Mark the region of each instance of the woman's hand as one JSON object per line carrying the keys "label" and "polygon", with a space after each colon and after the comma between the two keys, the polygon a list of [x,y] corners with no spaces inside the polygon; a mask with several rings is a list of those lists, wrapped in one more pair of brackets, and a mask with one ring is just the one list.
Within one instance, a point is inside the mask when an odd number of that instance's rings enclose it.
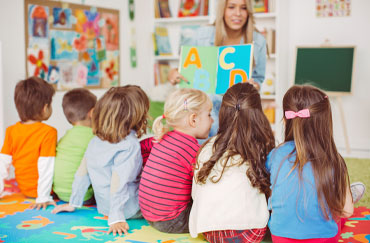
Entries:
{"label": "woman's hand", "polygon": [[53,201],[48,201],[50,202],[39,203],[35,203],[30,206],[30,209],[37,209],[37,210],[41,209],[41,208],[45,210],[49,204],[50,205],[56,206],[56,203]]}
{"label": "woman's hand", "polygon": [[115,236],[117,232],[118,233],[120,237],[123,234],[121,233],[128,234],[129,226],[127,222],[119,222],[117,223],[110,225],[110,227],[108,233],[109,235],[112,231],[114,237]]}
{"label": "woman's hand", "polygon": [[75,211],[75,207],[72,206],[68,204],[62,204],[64,205],[59,205],[54,208],[51,213],[56,214],[60,212],[71,212]]}
{"label": "woman's hand", "polygon": [[173,69],[172,68],[168,74],[167,78],[169,82],[173,85],[179,84],[181,80],[182,80],[188,83],[188,81],[185,77],[180,74],[176,68]]}
{"label": "woman's hand", "polygon": [[247,81],[247,82],[251,84],[259,91],[260,89],[260,85],[257,81],[256,83],[253,78],[252,78]]}

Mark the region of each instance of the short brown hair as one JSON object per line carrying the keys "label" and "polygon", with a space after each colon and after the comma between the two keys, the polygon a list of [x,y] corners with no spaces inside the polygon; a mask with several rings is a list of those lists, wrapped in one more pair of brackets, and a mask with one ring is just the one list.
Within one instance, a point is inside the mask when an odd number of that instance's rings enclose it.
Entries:
{"label": "short brown hair", "polygon": [[53,87],[43,79],[34,76],[24,80],[18,82],[15,88],[14,99],[17,111],[20,118],[23,122],[30,120],[42,120],[43,111],[44,105],[51,105],[53,95],[56,93]]}
{"label": "short brown hair", "polygon": [[149,108],[149,100],[146,94],[139,86],[131,85],[127,85],[122,87],[112,87],[99,99],[95,107],[92,118],[92,123],[93,133],[101,139],[113,143],[117,143],[123,139],[129,134],[131,130],[135,130],[139,139],[142,134],[146,133],[147,121],[147,115]]}
{"label": "short brown hair", "polygon": [[68,121],[72,124],[79,121],[85,120],[89,111],[96,106],[97,98],[93,93],[88,90],[84,88],[77,88],[69,91],[64,95],[62,103],[63,111]]}

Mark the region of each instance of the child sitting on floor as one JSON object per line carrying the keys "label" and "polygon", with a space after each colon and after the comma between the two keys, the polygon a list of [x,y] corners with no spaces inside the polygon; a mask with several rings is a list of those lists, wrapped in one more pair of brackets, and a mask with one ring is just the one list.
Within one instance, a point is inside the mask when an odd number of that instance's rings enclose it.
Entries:
{"label": "child sitting on floor", "polygon": [[[143,216],[153,227],[162,232],[173,233],[184,233],[189,232],[188,225],[190,209],[192,204],[191,193],[193,170],[193,164],[199,148],[197,138],[207,138],[213,120],[210,115],[212,108],[212,104],[208,96],[203,91],[192,89],[179,89],[170,94],[165,103],[163,116],[157,117],[153,124],[153,130],[156,136],[155,138],[157,142],[154,144],[142,173],[139,190],[139,201]],[[165,128],[162,123],[162,119],[166,120]],[[169,131],[170,126],[175,130]],[[152,144],[149,140],[147,146]]]}
{"label": "child sitting on floor", "polygon": [[269,215],[267,207],[267,201],[270,191],[269,175],[265,167],[266,156],[274,147],[274,137],[269,123],[263,112],[259,92],[250,83],[238,83],[228,89],[223,97],[219,114],[219,128],[217,135],[208,140],[201,148],[198,156],[194,173],[192,193],[193,203],[189,221],[190,235],[195,238],[201,232],[210,243],[223,242],[261,242],[266,232]]}
{"label": "child sitting on floor", "polygon": [[127,234],[129,229],[126,219],[141,217],[138,199],[139,176],[142,168],[142,159],[139,140],[142,134],[146,132],[147,115],[149,108],[149,99],[141,88],[137,86],[127,85],[128,86],[110,88],[97,103],[93,113],[92,122],[93,132],[95,136],[90,142],[80,166],[76,173],[72,188],[72,194],[68,204],[58,206],[51,212],[56,213],[63,211],[74,211],[76,207],[82,207],[84,196],[91,183],[92,185],[97,205],[98,212],[104,215],[108,216],[108,223],[110,227],[108,233],[113,232],[114,235],[123,233]]}
{"label": "child sitting on floor", "polygon": [[[91,120],[93,109],[95,106],[97,99],[95,95],[88,90],[83,88],[77,88],[67,92],[64,96],[62,103],[63,111],[68,121],[73,125],[59,141],[56,148],[56,154],[54,175],[53,184],[53,190],[59,199],[68,202],[71,195],[73,182],[75,173],[79,167],[89,142],[94,137],[91,126]],[[84,200],[89,200],[93,201],[93,191],[91,186],[86,193]]]}
{"label": "child sitting on floor", "polygon": [[[46,208],[48,204],[55,205],[55,203],[50,195],[52,184],[54,170],[55,152],[57,137],[57,130],[50,126],[41,122],[48,120],[52,113],[51,101],[55,91],[53,87],[41,78],[36,77],[32,77],[18,82],[15,89],[14,98],[17,111],[21,121],[7,128],[4,143],[0,155],[0,180],[2,185],[4,179],[8,176],[8,168],[12,162],[15,169],[15,178],[22,193],[26,196],[36,198],[36,203],[31,205],[31,208]],[[0,192],[0,194],[3,189],[3,185]]]}

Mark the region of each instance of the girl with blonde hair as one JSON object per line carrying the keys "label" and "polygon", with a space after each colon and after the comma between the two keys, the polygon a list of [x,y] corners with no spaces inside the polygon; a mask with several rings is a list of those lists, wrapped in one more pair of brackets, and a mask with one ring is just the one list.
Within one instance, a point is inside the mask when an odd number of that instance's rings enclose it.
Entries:
{"label": "girl with blonde hair", "polygon": [[108,233],[118,234],[127,233],[130,227],[125,219],[141,217],[138,201],[138,196],[139,176],[142,166],[142,159],[140,146],[138,138],[146,132],[147,116],[149,108],[149,100],[147,96],[139,86],[128,85],[121,87],[113,87],[109,89],[97,103],[94,109],[92,119],[92,125],[94,137],[89,144],[79,168],[76,173],[72,188],[72,192],[69,204],[61,205],[58,206],[51,212],[56,213],[63,211],[73,212],[76,207],[82,207],[84,196],[89,186],[92,185],[97,205],[98,212],[108,216],[108,223],[110,227]]}
{"label": "girl with blonde hair", "polygon": [[[210,114],[212,108],[212,104],[208,96],[203,91],[192,89],[179,89],[170,94],[165,103],[163,116],[156,118],[153,124],[153,130],[155,134],[155,140],[148,159],[142,173],[139,189],[139,201],[141,210],[144,217],[153,227],[162,232],[171,233],[184,233],[189,232],[188,225],[189,215],[192,203],[190,193],[191,193],[193,170],[193,164],[200,146],[197,140],[207,138],[213,120]],[[162,120],[166,120],[166,125],[162,125]],[[173,127],[173,131],[169,130]]]}

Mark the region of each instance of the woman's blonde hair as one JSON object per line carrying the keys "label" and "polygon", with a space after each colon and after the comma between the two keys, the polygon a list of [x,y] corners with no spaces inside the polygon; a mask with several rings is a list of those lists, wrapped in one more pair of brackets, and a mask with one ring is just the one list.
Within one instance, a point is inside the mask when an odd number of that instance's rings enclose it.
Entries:
{"label": "woman's blonde hair", "polygon": [[[216,17],[215,24],[216,28],[215,33],[215,41],[214,46],[222,46],[227,37],[226,26],[226,24],[224,20],[224,15],[228,0],[218,0],[217,12]],[[243,31],[244,43],[248,44],[253,42],[253,32],[255,28],[255,22],[253,14],[253,8],[250,0],[245,0],[248,16],[247,15],[247,20],[244,27],[243,26]]]}
{"label": "woman's blonde hair", "polygon": [[127,136],[131,130],[135,130],[139,138],[146,132],[147,120],[147,115],[149,108],[149,99],[143,90],[139,86],[129,85],[121,87],[112,87],[99,99],[93,111],[92,122],[93,133],[101,139],[113,143],[118,143]]}
{"label": "woman's blonde hair", "polygon": [[[154,120],[152,129],[155,135],[156,140],[159,141],[161,140],[164,134],[168,132],[170,127],[178,126],[180,122],[189,112],[199,114],[203,107],[203,105],[208,103],[212,108],[212,103],[210,99],[207,94],[202,91],[195,89],[184,88],[176,90],[169,95],[165,102],[164,108],[164,112],[163,116],[159,116]],[[166,123],[164,126],[161,119],[166,118]]]}

